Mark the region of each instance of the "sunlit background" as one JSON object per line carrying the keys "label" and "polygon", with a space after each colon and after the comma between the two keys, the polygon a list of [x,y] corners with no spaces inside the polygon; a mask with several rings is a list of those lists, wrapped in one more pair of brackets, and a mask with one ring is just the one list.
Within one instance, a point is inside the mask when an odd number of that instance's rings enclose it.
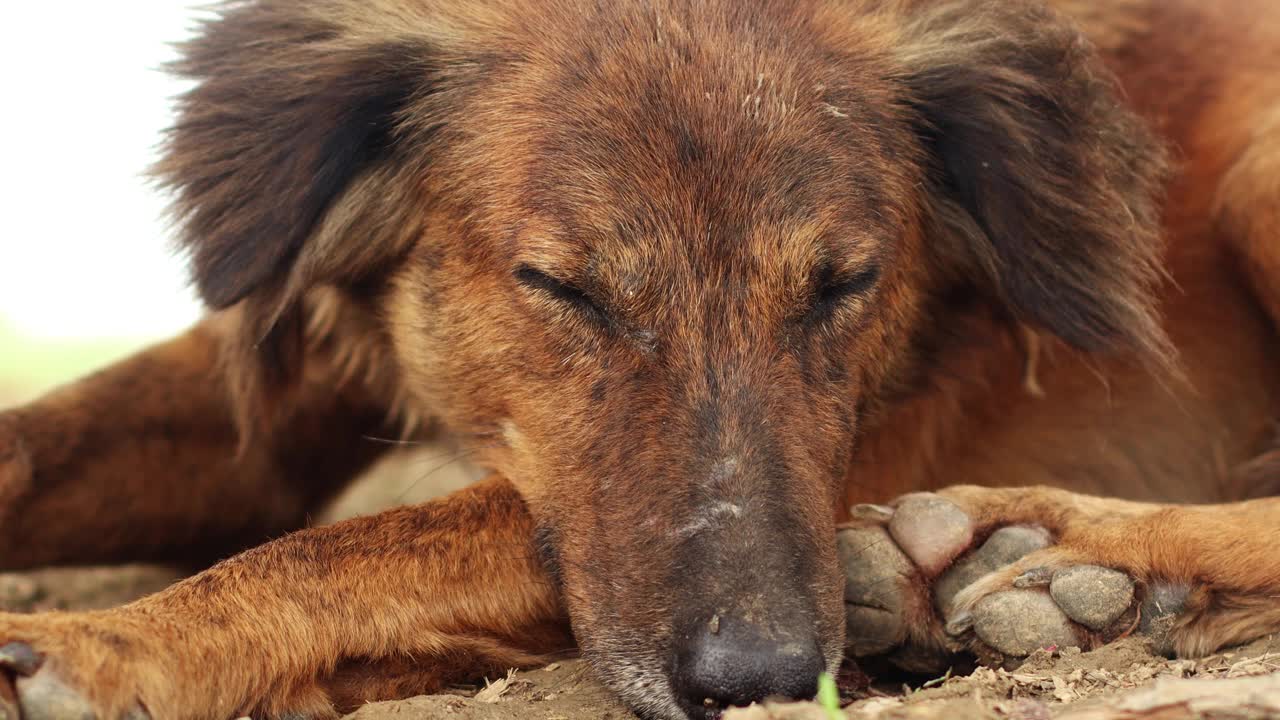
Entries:
{"label": "sunlit background", "polygon": [[0,140],[3,144],[0,197],[0,404],[11,403],[189,325],[201,310],[186,284],[185,264],[171,249],[172,229],[165,219],[166,200],[144,177],[171,117],[171,101],[184,87],[160,69],[175,54],[170,44],[188,35],[197,17],[196,3],[173,0],[134,0],[124,3],[79,0],[55,3],[9,3],[0,20],[0,76],[3,80],[3,101],[0,105]]}

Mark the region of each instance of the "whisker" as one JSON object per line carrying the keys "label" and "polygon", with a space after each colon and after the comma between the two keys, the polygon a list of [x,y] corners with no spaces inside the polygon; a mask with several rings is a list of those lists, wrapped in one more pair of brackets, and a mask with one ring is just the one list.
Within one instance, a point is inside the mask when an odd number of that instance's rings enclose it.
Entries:
{"label": "whisker", "polygon": [[397,446],[419,446],[428,444],[427,441],[415,440],[393,439],[385,438],[369,435],[361,435],[361,438],[368,441]]}
{"label": "whisker", "polygon": [[402,504],[406,497],[423,482],[439,471],[458,461],[472,456],[482,451],[497,446],[491,445],[489,446],[477,446],[442,455],[437,455],[428,458],[414,459],[428,462],[438,460],[446,455],[448,456],[445,460],[412,481],[400,492],[395,501],[398,504]]}

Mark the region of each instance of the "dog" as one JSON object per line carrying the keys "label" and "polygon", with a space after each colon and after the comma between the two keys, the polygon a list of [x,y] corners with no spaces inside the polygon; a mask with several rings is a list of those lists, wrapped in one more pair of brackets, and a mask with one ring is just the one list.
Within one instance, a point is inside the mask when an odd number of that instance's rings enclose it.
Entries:
{"label": "dog", "polygon": [[[1193,656],[1280,630],[1280,440],[1280,9],[1272,2],[953,0],[361,0],[242,0],[225,5],[184,48],[175,72],[191,81],[156,173],[172,193],[195,284],[211,312],[188,333],[0,416],[0,563],[6,568],[157,560],[204,570],[162,592],[111,611],[0,616],[0,703],[8,718],[331,718],[368,700],[404,697],[578,648],[619,697],[646,719],[707,718],[769,696],[804,698],[846,657],[918,669],[943,666],[958,652],[1001,663],[1054,643],[1089,648],[1141,631],[1171,653]],[[464,445],[491,476],[443,500],[308,529],[307,517],[388,449],[370,438],[420,439],[443,433]]]}

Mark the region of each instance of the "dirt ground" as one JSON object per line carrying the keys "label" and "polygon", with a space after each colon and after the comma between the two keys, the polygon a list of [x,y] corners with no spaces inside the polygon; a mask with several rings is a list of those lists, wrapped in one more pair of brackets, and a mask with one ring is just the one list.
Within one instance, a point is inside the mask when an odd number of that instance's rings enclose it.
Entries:
{"label": "dirt ground", "polygon": [[[732,711],[725,720],[832,720],[837,717],[891,720],[1160,720],[1280,718],[1280,637],[1274,637],[1200,660],[1169,660],[1151,655],[1141,639],[1128,639],[1088,654],[1070,648],[1034,656],[1016,670],[981,668],[968,675],[915,681],[910,685],[870,680],[854,670],[842,675],[843,713],[833,715],[814,704],[770,705]],[[455,689],[439,695],[366,705],[347,720],[413,720],[417,718],[447,718],[461,720],[626,720],[633,717],[604,690],[581,662],[571,661],[491,679],[490,685]],[[146,567],[46,570],[23,575],[0,575],[0,608],[24,612],[51,609],[82,609],[112,606],[161,589],[177,578],[170,570]],[[395,460],[339,500],[329,514],[329,520],[369,512],[394,504],[416,501],[467,483],[475,472],[453,461],[448,449],[440,448]]]}

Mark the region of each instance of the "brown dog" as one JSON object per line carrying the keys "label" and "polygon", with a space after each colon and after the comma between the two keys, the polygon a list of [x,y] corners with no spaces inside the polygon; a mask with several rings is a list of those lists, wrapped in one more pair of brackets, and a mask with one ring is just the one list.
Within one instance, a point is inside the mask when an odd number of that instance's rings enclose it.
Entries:
{"label": "brown dog", "polygon": [[1056,11],[1019,0],[546,0],[247,0],[229,5],[188,48],[178,70],[198,82],[184,101],[160,174],[176,192],[197,284],[214,313],[190,333],[0,417],[0,562],[5,567],[148,560],[204,564],[291,531],[387,447],[366,439],[447,431],[474,450],[493,478],[442,501],[279,537],[135,604],[105,612],[0,617],[0,706],[13,718],[325,718],[368,699],[404,696],[578,646],[634,709],[651,718],[702,717],[770,695],[806,696],[847,651],[920,669],[963,650],[993,660],[1054,642],[1092,646],[1135,630],[1160,632],[1171,651],[1193,655],[1280,629],[1280,511],[1276,427],[1280,407],[1280,6],[1266,0],[1061,0]]}

